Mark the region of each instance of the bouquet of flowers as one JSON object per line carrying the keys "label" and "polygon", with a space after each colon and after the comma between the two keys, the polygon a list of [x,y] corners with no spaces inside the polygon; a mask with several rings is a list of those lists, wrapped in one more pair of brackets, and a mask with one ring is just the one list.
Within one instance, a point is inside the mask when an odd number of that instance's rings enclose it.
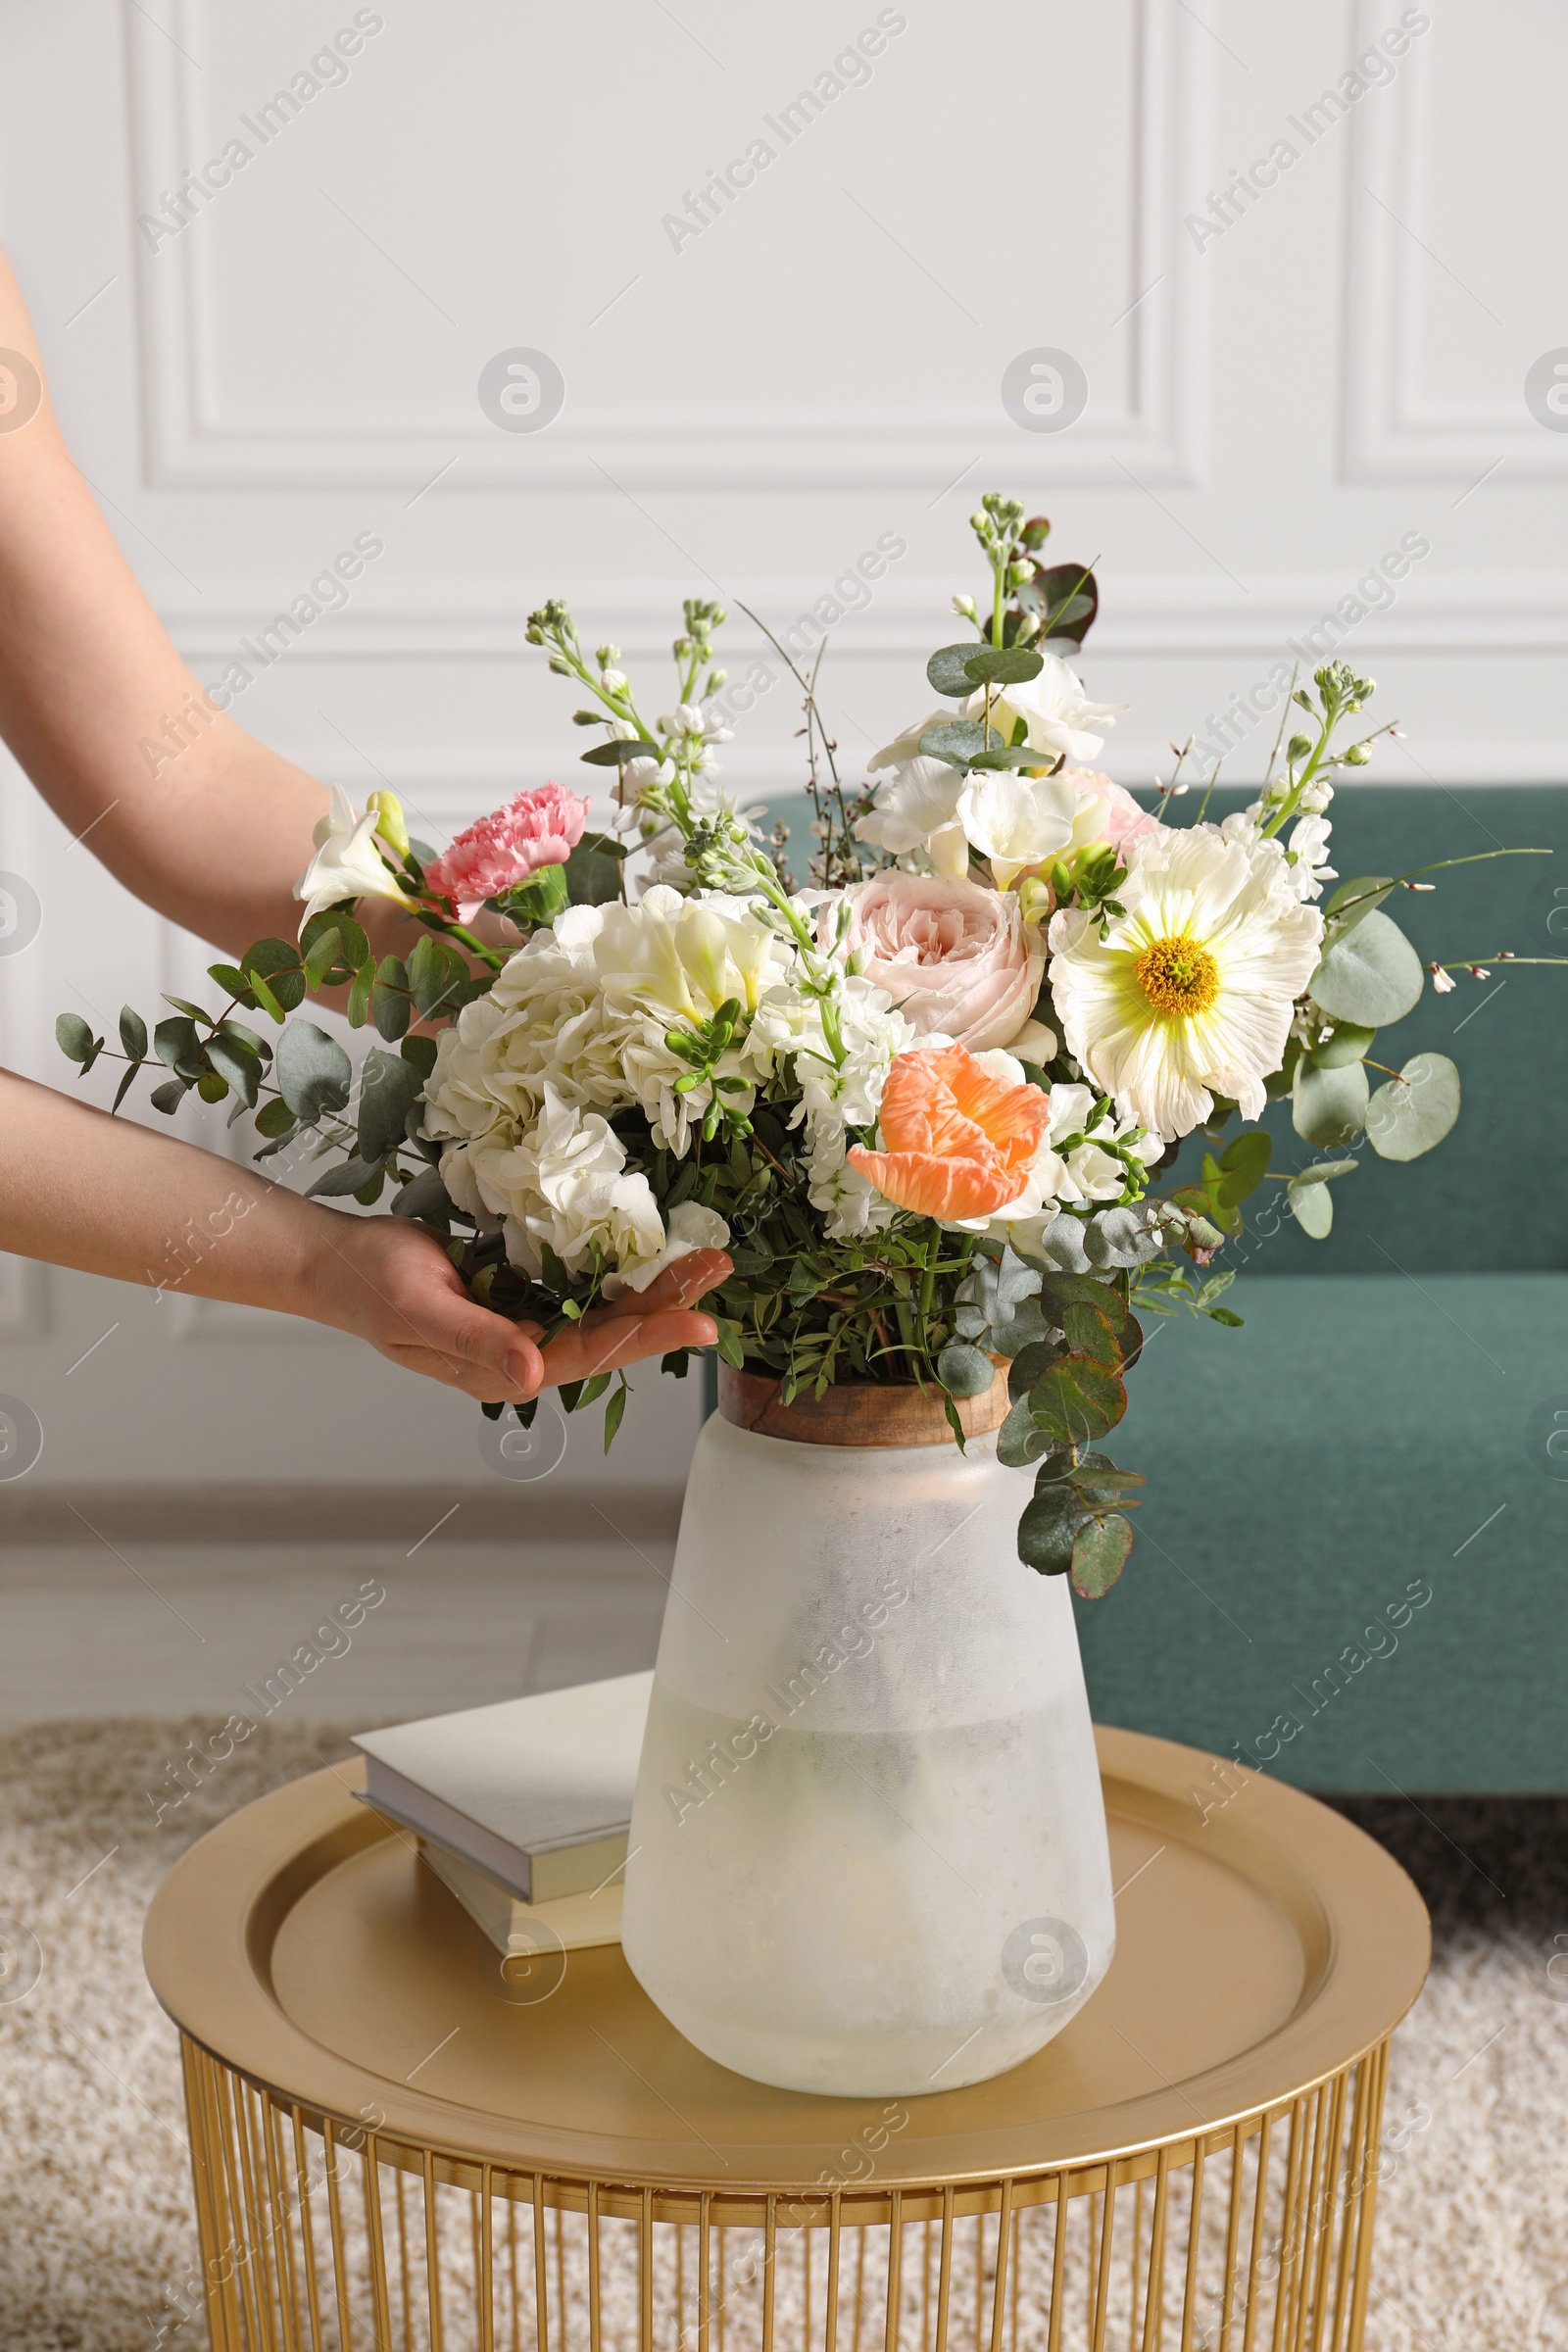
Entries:
{"label": "bouquet of flowers", "polygon": [[[1044,561],[1048,523],[992,495],[971,519],[991,577],[985,603],[954,598],[966,633],[926,664],[937,706],[874,757],[865,790],[844,786],[809,678],[800,672],[813,826],[809,873],[797,887],[780,827],[768,841],[717,781],[718,607],[687,602],[671,710],[648,719],[611,643],[589,657],[560,602],[531,614],[526,636],[586,698],[573,721],[603,734],[581,757],[613,783],[614,823],[592,828],[588,800],[548,782],[467,829],[441,855],[410,840],[395,796],[378,792],[360,815],[337,789],[297,894],[306,904],[298,943],[267,939],[210,973],[228,1000],[218,1013],[179,1000],[153,1031],[127,1006],[119,1025],[126,1067],[115,1108],[143,1067],[164,1066],[151,1102],[170,1113],[191,1093],[253,1116],[262,1157],[325,1160],[308,1189],[431,1222],[479,1300],[555,1332],[695,1247],[729,1249],[734,1274],[711,1302],[724,1361],[776,1379],[784,1401],[838,1381],[917,1383],[940,1394],[960,1446],[957,1400],[990,1391],[1004,1360],[1012,1404],[997,1441],[1004,1462],[1036,1471],[1018,1537],[1023,1561],[1099,1595],[1122,1571],[1139,1479],[1099,1449],[1122,1414],[1145,1317],[1186,1310],[1237,1325],[1215,1258],[1271,1163],[1264,1105],[1286,1096],[1305,1153],[1285,1188],[1301,1229],[1325,1237],[1354,1139],[1398,1161],[1438,1145],[1459,1114],[1459,1074],[1444,1055],[1420,1053],[1396,1071],[1371,1058],[1378,1032],[1412,1010],[1427,975],[1384,903],[1433,869],[1328,884],[1332,777],[1371,757],[1360,721],[1374,685],[1335,661],[1290,690],[1266,782],[1245,811],[1178,823],[1182,760],[1147,808],[1092,765],[1116,711],[1088,701],[1074,667],[1100,600],[1091,568]],[[408,961],[372,956],[354,909],[368,896],[398,900],[425,928]],[[311,990],[347,986],[349,1022],[381,1038],[360,1063],[297,1008]],[[1158,1166],[1194,1128],[1209,1145],[1190,1181],[1158,1186]],[[106,1046],[70,1013],[57,1034],[85,1072]],[[569,1412],[609,1391],[608,1372],[561,1393]],[[511,948],[471,929],[482,909],[515,927]],[[607,1446],[626,1402],[624,1375],[606,1404]],[[1439,989],[1472,964],[1425,967]],[[274,1024],[274,1047],[242,1014]]]}

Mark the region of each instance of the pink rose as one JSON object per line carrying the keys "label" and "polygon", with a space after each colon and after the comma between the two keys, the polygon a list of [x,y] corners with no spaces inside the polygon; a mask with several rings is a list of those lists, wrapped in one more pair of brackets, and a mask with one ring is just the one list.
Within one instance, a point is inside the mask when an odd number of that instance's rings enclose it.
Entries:
{"label": "pink rose", "polygon": [[[1005,1045],[1033,1014],[1044,968],[1044,948],[1024,925],[1017,898],[965,880],[918,876],[893,868],[843,893],[852,914],[846,942],[865,978],[892,998],[919,1037],[942,1033],[975,1054]],[[819,942],[826,951],[836,936],[838,903],[830,900],[818,912]]]}
{"label": "pink rose", "polygon": [[1106,840],[1121,852],[1137,841],[1159,830],[1159,819],[1143,809],[1129,792],[1101,772],[1069,766],[1062,771],[1062,779],[1071,786],[1080,803],[1074,836],[1076,847],[1079,833],[1090,816],[1090,804],[1097,801],[1104,806],[1104,817],[1093,819],[1094,830],[1084,833],[1084,841]]}
{"label": "pink rose", "polygon": [[589,802],[552,781],[532,791],[519,792],[509,806],[483,817],[458,835],[444,855],[424,870],[430,889],[451,899],[461,922],[468,922],[485,901],[527,879],[544,866],[564,863],[583,835],[589,811]]}

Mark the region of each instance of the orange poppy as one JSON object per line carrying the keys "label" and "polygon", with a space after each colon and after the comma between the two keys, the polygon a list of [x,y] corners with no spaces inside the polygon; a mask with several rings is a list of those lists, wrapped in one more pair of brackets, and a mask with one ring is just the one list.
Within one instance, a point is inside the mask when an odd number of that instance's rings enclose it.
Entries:
{"label": "orange poppy", "polygon": [[848,1161],[896,1205],[932,1218],[952,1220],[989,1216],[1019,1196],[1049,1129],[1049,1097],[1032,1083],[1012,1084],[993,1074],[961,1045],[899,1055],[889,1072],[879,1111],[882,1151],[851,1147]]}

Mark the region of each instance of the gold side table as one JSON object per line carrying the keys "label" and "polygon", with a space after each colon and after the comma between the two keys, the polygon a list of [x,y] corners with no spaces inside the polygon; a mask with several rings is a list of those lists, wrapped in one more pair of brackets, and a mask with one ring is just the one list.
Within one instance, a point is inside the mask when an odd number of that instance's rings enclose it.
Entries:
{"label": "gold side table", "polygon": [[181,2032],[208,2322],[217,2352],[1357,2352],[1364,2335],[1388,2038],[1421,1987],[1429,1961],[1429,1921],[1409,1879],[1341,1816],[1288,1787],[1161,1740],[1104,1730],[1099,1736],[1118,1897],[1119,1952],[1096,1999],[1035,2059],[991,2082],[897,2102],[802,2096],[759,2086],[703,2058],[652,2008],[614,1947],[502,1962],[399,1833],[354,1800],[360,1767],[318,1773],[248,1807],[207,1837],[174,1868],[150,1910],[144,1951],[154,1990]]}

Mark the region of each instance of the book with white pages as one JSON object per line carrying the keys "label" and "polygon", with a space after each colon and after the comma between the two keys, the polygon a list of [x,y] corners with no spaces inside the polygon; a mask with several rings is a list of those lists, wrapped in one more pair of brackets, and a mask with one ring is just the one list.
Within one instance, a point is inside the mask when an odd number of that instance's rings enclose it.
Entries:
{"label": "book with white pages", "polygon": [[562,1896],[536,1905],[523,1902],[496,1881],[434,1842],[420,1838],[420,1856],[502,1955],[577,1950],[620,1941],[623,1873],[618,1872],[594,1890]]}
{"label": "book with white pages", "polygon": [[353,1740],[368,1763],[365,1802],[489,1878],[526,1906],[590,1893],[613,1877],[626,1858],[632,1803],[653,1677],[649,1671],[362,1733]]}

